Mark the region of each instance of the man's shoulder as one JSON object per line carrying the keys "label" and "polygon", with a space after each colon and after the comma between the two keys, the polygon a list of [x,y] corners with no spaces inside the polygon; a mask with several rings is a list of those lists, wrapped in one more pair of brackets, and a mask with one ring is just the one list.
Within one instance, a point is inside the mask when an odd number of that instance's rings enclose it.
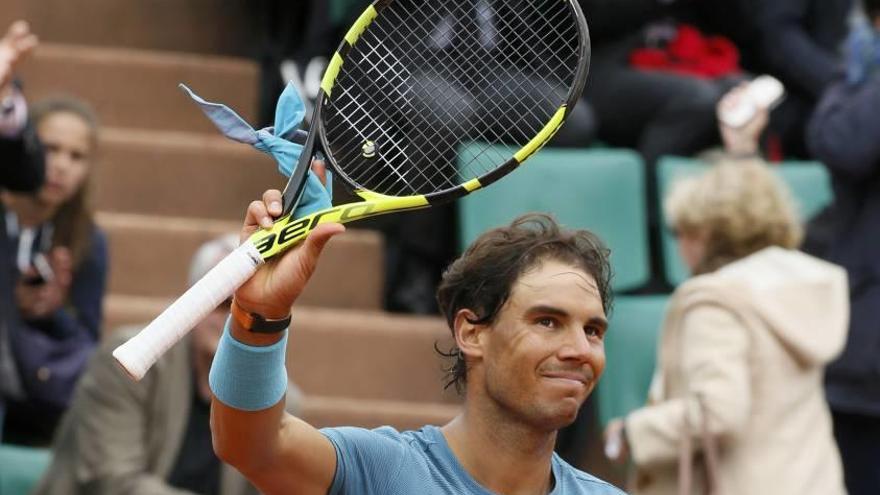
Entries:
{"label": "man's shoulder", "polygon": [[558,482],[566,485],[563,493],[570,493],[588,495],[627,495],[623,491],[611,484],[599,478],[572,466],[559,457],[558,455],[554,454],[554,462],[557,466],[559,479]]}

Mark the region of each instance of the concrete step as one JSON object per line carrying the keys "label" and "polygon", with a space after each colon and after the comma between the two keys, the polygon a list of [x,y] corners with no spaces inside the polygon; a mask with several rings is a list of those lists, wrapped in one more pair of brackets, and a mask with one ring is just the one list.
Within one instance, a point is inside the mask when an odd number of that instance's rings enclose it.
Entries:
{"label": "concrete step", "polygon": [[0,0],[0,22],[5,26],[14,19],[23,18],[31,23],[33,31],[48,42],[216,54],[251,56],[256,52],[255,44],[260,38],[261,30],[252,1],[244,0],[161,0],[139,1],[99,0]]}
{"label": "concrete step", "polygon": [[118,328],[127,325],[136,325],[149,323],[174,301],[174,297],[156,297],[127,295],[108,292],[104,297],[103,308],[102,337],[106,337]]}
{"label": "concrete step", "polygon": [[94,105],[104,125],[130,128],[217,133],[214,127],[177,87],[182,81],[206,99],[225,102],[251,122],[256,114],[258,83],[258,71],[255,64],[247,60],[234,58],[113,48],[76,46],[50,43],[43,43],[23,66],[21,74],[27,96],[34,101],[51,94],[69,94],[83,99]]}
{"label": "concrete step", "polygon": [[443,390],[443,368],[446,363],[434,350],[435,343],[440,349],[449,350],[453,339],[443,319],[436,317],[416,317],[377,312],[348,311],[309,307],[296,307],[293,312],[293,332],[289,339],[288,366],[293,380],[308,394],[312,393],[326,396],[439,403],[458,403],[460,399],[453,389]]}
{"label": "concrete step", "polygon": [[25,9],[26,0],[0,0],[0,26],[4,33],[9,25],[16,20],[26,18]]}
{"label": "concrete step", "polygon": [[[200,219],[165,217],[125,214],[99,213],[96,220],[108,235],[110,254],[109,294],[166,298],[176,298],[187,289],[187,273],[192,254],[205,241],[228,232],[237,232],[240,224],[236,222],[213,221]],[[384,272],[383,244],[381,236],[373,231],[351,229],[347,232],[332,240],[324,253],[311,283],[301,297],[302,303],[330,307],[377,309],[381,307]]]}
{"label": "concrete step", "polygon": [[[427,403],[456,404],[461,401],[453,389],[443,390],[443,361],[434,350],[434,344],[447,351],[452,343],[450,332],[441,318],[402,316],[382,312],[320,308],[299,303],[293,309],[292,333],[289,340],[288,365],[292,378],[307,395]],[[105,303],[105,321],[110,329],[116,325],[148,323],[166,307],[168,300],[109,295]]]}
{"label": "concrete step", "polygon": [[98,210],[123,213],[220,219],[240,222],[250,202],[261,197],[265,190],[271,188],[283,189],[287,179],[277,172],[276,164],[271,158],[244,144],[232,142],[221,136],[195,133],[146,131],[115,128],[105,128],[102,133],[99,153],[93,176],[93,203]]}

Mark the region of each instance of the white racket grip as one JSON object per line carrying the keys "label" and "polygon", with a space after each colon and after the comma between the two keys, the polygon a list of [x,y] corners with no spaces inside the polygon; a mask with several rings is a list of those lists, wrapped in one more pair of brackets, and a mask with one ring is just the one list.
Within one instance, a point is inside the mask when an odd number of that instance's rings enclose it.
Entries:
{"label": "white racket grip", "polygon": [[133,337],[113,351],[113,356],[130,377],[138,382],[164,353],[185,336],[191,329],[252,276],[264,261],[252,242],[246,241],[211,270],[146,327]]}

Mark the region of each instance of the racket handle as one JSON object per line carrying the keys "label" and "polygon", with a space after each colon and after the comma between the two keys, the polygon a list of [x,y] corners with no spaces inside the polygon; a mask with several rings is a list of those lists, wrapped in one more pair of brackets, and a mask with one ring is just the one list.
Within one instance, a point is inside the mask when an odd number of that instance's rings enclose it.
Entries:
{"label": "racket handle", "polygon": [[164,353],[180,340],[197,324],[221,303],[234,293],[236,289],[253,276],[257,269],[264,261],[253,243],[248,240],[227,256],[146,327],[133,337],[113,351],[113,356],[130,377],[138,382]]}

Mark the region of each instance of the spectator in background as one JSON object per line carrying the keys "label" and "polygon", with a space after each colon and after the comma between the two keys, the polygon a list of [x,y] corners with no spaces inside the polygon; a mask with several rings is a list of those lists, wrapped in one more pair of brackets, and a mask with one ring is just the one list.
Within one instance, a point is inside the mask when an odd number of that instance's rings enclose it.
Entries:
{"label": "spectator in background", "polygon": [[855,33],[851,46],[858,51],[850,54],[848,79],[842,75],[828,88],[809,124],[807,137],[811,150],[830,170],[834,195],[833,205],[810,225],[807,247],[810,251],[846,268],[849,274],[852,311],[849,338],[842,356],[830,365],[826,377],[827,398],[831,406],[836,437],[842,454],[847,485],[850,495],[880,494],[880,391],[880,247],[880,95],[880,1],[865,0],[871,20],[869,31]]}
{"label": "spectator in background", "polygon": [[737,48],[727,40],[707,38],[692,25],[682,25],[691,3],[686,1],[634,0],[579,0],[590,24],[593,46],[592,68],[585,93],[594,106],[598,123],[598,138],[611,145],[635,148],[646,161],[646,183],[652,273],[647,291],[666,290],[660,243],[660,219],[656,164],[663,155],[690,156],[719,142],[715,120],[715,108],[722,95],[744,78],[739,69]]}
{"label": "spectator in background", "polygon": [[[631,0],[580,0],[590,25],[593,47],[592,68],[586,91],[587,96],[594,105],[599,123],[599,138],[612,145],[637,148],[651,167],[661,155],[691,155],[716,143],[718,139],[715,124],[715,106],[725,92],[741,80],[736,49],[728,42],[718,39],[710,40],[693,31],[681,32],[682,20],[688,20],[689,1]],[[686,44],[680,37],[694,35],[693,58],[676,65],[670,56],[678,44]],[[661,66],[657,60],[650,64],[639,62],[652,50],[654,55],[670,63]],[[716,45],[710,51],[707,43]]]}
{"label": "spectator in background", "polygon": [[847,34],[847,19],[853,8],[854,0],[777,0],[762,2],[747,0],[723,1],[688,0],[696,23],[710,31],[721,33],[733,40],[741,50],[743,68],[754,74],[769,74],[780,80],[786,87],[788,97],[772,112],[769,133],[780,146],[771,146],[772,158],[806,158],[810,155],[804,141],[805,124],[823,92],[834,79],[843,64],[839,48]]}
{"label": "spectator in background", "polygon": [[[692,451],[694,445],[723,493],[810,493],[823,494],[844,493],[839,456],[833,441],[821,384],[824,366],[839,352],[846,333],[847,310],[845,278],[838,268],[792,250],[799,244],[801,232],[788,191],[759,158],[759,139],[769,120],[768,109],[758,107],[754,116],[743,127],[731,128],[718,119],[726,154],[708,173],[677,184],[666,201],[667,218],[678,235],[681,256],[696,276],[675,291],[662,331],[658,362],[647,406],[609,424],[605,440],[625,446],[618,452],[608,452],[619,461],[631,457],[637,469],[634,493],[679,493],[683,466],[693,476]],[[748,96],[745,83],[728,92],[718,104],[719,115]],[[796,454],[810,451],[808,458]]]}
{"label": "spectator in background", "polygon": [[837,495],[845,493],[841,465],[822,384],[825,366],[841,352],[845,341],[848,310],[846,275],[841,268],[796,251],[802,234],[790,196],[777,177],[760,161],[730,161],[718,164],[703,175],[681,181],[666,200],[667,215],[678,236],[681,255],[695,276],[675,291],[661,331],[657,366],[646,406],[608,424],[605,438],[623,447],[610,455],[617,460],[632,459],[637,470],[632,492],[639,494],[678,494],[681,468],[702,474],[692,466],[695,458],[706,460],[706,470],[714,473],[719,493],[753,493]]}
{"label": "spectator in background", "polygon": [[4,441],[25,444],[48,444],[59,419],[69,402],[74,385],[98,341],[107,267],[107,247],[104,235],[94,223],[89,205],[89,179],[97,146],[98,121],[90,108],[78,100],[60,98],[43,101],[33,107],[32,118],[38,136],[46,151],[46,177],[44,185],[34,194],[5,192],[2,197],[2,213],[5,219],[9,256],[2,262],[16,273],[14,291],[16,319],[9,326],[9,340],[24,395],[7,401],[7,415],[4,427]]}
{"label": "spectator in background", "polygon": [[[0,191],[6,189],[23,192],[34,191],[42,184],[44,173],[43,155],[27,121],[27,109],[23,96],[13,81],[15,68],[36,47],[38,40],[30,31],[27,23],[19,21],[11,25],[0,42]],[[13,256],[7,234],[5,216],[0,214],[0,440],[2,440],[2,426],[5,414],[5,402],[8,398],[23,397],[21,381],[16,368],[9,339],[9,328],[14,320],[13,271],[7,268],[7,261]]]}
{"label": "spectator in background", "polygon": [[[689,57],[707,46],[701,43],[686,43],[678,29],[681,24],[689,25],[705,33],[723,36],[735,45],[737,66],[752,74],[770,74],[783,82],[790,95],[773,113],[769,131],[780,136],[784,156],[803,158],[807,156],[803,135],[804,123],[824,89],[833,80],[842,63],[838,48],[846,36],[847,18],[853,7],[853,0],[779,0],[774,2],[682,0],[580,0],[589,19],[594,41],[594,64],[588,94],[594,102],[601,127],[598,135],[607,142],[639,148],[650,163],[662,154],[690,154],[712,143],[714,137],[713,116],[714,104],[731,85],[729,78],[719,77],[720,58],[716,63],[678,66],[675,73],[639,70],[632,66],[644,60],[633,53],[638,48],[654,48],[674,52],[679,57]],[[704,39],[714,57],[726,57],[728,50],[716,39]],[[736,81],[735,70],[728,70],[726,74]],[[683,77],[681,72],[687,72],[701,77]]]}
{"label": "spectator in background", "polygon": [[[190,493],[229,495],[255,492],[240,474],[219,461],[213,451],[209,421],[211,393],[208,383],[208,374],[229,309],[227,303],[215,309],[178,345],[172,348],[140,382],[133,382],[122,373],[111,354],[112,350],[139,331],[141,326],[117,329],[91,361],[82,378],[53,445],[53,461],[34,494],[39,495],[105,494],[140,493],[153,495]],[[231,234],[210,241],[201,246],[192,259],[189,277],[190,285],[195,283],[217,263],[238,246],[238,237]],[[301,396],[295,385],[288,383],[287,411],[296,412]]]}

